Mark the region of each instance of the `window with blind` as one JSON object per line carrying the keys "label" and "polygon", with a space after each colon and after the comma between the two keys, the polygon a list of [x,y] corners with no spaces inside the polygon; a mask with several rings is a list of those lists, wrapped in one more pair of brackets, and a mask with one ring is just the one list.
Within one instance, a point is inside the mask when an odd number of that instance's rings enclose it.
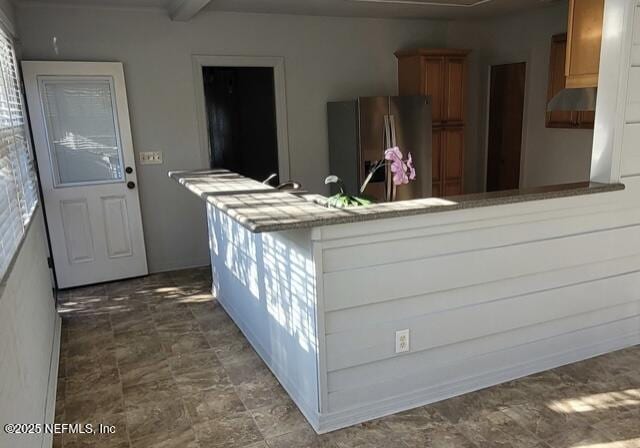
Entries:
{"label": "window with blind", "polygon": [[20,86],[18,68],[12,39],[0,28],[0,192],[0,280],[2,279],[19,245],[38,200],[37,185],[34,163],[26,122],[23,97]]}

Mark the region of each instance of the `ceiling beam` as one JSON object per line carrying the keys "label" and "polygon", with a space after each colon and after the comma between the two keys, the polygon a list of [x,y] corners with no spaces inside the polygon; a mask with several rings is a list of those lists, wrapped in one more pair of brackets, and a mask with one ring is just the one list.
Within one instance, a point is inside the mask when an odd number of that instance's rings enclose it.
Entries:
{"label": "ceiling beam", "polygon": [[168,7],[168,12],[172,21],[189,21],[199,13],[203,8],[209,4],[211,0],[173,0]]}

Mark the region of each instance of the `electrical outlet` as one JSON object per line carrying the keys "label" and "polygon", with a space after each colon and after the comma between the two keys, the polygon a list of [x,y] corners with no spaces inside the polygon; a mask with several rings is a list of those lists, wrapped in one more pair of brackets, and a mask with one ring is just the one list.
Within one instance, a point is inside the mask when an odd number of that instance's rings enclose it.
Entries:
{"label": "electrical outlet", "polygon": [[408,329],[396,331],[395,340],[395,352],[397,353],[410,352],[410,332],[409,328]]}
{"label": "electrical outlet", "polygon": [[154,151],[152,152],[140,152],[139,155],[140,164],[144,165],[151,164],[163,164],[162,156],[162,152],[158,151]]}

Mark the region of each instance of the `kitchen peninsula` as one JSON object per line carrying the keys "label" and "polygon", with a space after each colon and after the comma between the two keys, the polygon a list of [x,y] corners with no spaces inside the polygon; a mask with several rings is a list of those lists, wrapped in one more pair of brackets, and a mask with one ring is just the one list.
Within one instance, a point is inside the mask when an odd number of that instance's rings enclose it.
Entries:
{"label": "kitchen peninsula", "polygon": [[[635,286],[639,280],[640,231],[624,224],[625,214],[610,213],[632,200],[621,184],[579,184],[458,197],[453,200],[431,198],[346,209],[326,208],[323,196],[282,191],[224,170],[172,172],[170,177],[206,201],[214,294],[313,426],[321,433],[461,394],[640,342],[640,309]],[[399,347],[397,331],[409,337]]]}

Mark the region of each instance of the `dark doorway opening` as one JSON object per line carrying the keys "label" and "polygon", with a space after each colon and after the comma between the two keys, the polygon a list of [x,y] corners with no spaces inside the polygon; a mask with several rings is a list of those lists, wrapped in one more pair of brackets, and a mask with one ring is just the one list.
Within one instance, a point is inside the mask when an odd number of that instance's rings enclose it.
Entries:
{"label": "dark doorway opening", "polygon": [[521,155],[526,73],[526,63],[516,63],[512,64],[491,66],[489,120],[488,143],[487,178],[487,191],[499,191],[519,188],[520,178]]}
{"label": "dark doorway opening", "polygon": [[278,161],[274,74],[273,67],[203,67],[204,90],[210,145],[210,168],[224,168],[254,179],[262,181],[273,173],[278,173]]}

